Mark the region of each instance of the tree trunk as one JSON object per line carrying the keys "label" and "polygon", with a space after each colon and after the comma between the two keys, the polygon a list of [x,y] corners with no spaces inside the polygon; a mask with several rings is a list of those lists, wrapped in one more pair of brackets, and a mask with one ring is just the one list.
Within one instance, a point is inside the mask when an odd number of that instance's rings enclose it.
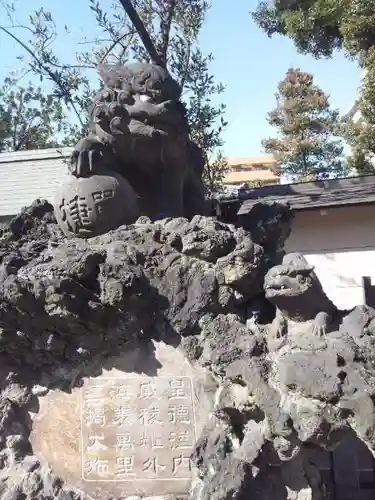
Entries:
{"label": "tree trunk", "polygon": [[166,63],[157,51],[142,21],[138,15],[132,4],[131,0],[119,0],[130,20],[134,27],[137,31],[145,48],[149,54],[152,61],[156,64],[164,68],[166,67]]}

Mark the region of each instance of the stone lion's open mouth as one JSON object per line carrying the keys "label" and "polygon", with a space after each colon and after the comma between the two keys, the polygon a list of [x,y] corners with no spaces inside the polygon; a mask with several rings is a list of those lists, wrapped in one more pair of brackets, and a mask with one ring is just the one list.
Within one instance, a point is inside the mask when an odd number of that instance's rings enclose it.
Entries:
{"label": "stone lion's open mouth", "polygon": [[287,297],[291,297],[304,294],[309,288],[311,284],[311,267],[302,268],[294,266],[279,265],[271,269],[265,277],[264,287],[266,298]]}
{"label": "stone lion's open mouth", "polygon": [[309,280],[305,277],[301,275],[290,276],[288,275],[280,275],[269,279],[265,281],[264,287],[266,298],[271,298],[281,296],[290,297],[303,294],[308,290],[309,286]]}
{"label": "stone lion's open mouth", "polygon": [[301,294],[302,290],[298,287],[292,286],[273,284],[275,285],[271,285],[265,286],[265,292],[266,298],[270,298],[278,296],[291,296]]}

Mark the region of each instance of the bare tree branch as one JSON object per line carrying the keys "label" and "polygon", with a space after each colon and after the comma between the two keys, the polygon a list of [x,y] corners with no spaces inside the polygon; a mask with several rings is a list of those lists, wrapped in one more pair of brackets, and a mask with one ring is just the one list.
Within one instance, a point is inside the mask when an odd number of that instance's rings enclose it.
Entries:
{"label": "bare tree branch", "polygon": [[122,41],[125,37],[134,35],[136,33],[133,31],[131,31],[126,33],[112,43],[100,60],[100,63],[103,63],[106,58],[112,51],[116,46],[118,44]]}
{"label": "bare tree branch", "polygon": [[167,62],[167,56],[169,43],[170,33],[172,21],[176,6],[176,0],[168,0],[165,5],[160,14],[160,43],[158,48],[158,52],[163,62],[166,68]]}
{"label": "bare tree branch", "polygon": [[132,4],[131,0],[119,0],[129,18],[135,29],[136,29],[141,40],[150,57],[155,64],[159,65],[164,68],[167,66],[160,56],[153,43],[142,21],[138,15]]}
{"label": "bare tree branch", "polygon": [[29,27],[25,25],[16,25],[12,24],[11,26],[4,26],[5,29],[14,29],[21,28],[30,31],[33,35],[34,33],[34,31]]}
{"label": "bare tree branch", "polygon": [[17,42],[22,48],[28,52],[37,64],[41,70],[43,70],[56,84],[60,89],[63,93],[63,94],[69,102],[79,121],[81,126],[85,126],[78,111],[72,99],[71,98],[70,94],[65,87],[52,71],[51,73],[49,68],[45,66],[26,44],[8,30],[2,26],[0,26],[0,29]]}
{"label": "bare tree branch", "polygon": [[69,69],[96,69],[96,66],[92,65],[79,65],[61,64],[55,63],[49,60],[48,63],[49,64],[54,67],[66,70]]}
{"label": "bare tree branch", "polygon": [[76,42],[77,45],[91,45],[97,43],[106,43],[113,42],[113,41],[112,37],[111,39],[107,38],[108,39],[96,38],[98,39],[90,40],[86,40],[86,39],[79,41]]}
{"label": "bare tree branch", "polygon": [[0,0],[0,4],[3,8],[5,11],[6,15],[11,23],[13,24],[13,17],[12,15],[14,11],[14,6],[3,0]]}
{"label": "bare tree branch", "polygon": [[187,43],[186,55],[184,68],[184,72],[182,73],[180,82],[181,89],[184,89],[186,80],[187,78],[191,56],[192,43],[191,40],[188,40]]}

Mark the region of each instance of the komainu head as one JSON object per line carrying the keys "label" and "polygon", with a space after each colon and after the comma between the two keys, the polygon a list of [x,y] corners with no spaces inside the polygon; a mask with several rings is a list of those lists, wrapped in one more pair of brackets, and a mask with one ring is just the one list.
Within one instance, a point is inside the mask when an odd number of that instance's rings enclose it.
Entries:
{"label": "komainu head", "polygon": [[164,68],[153,64],[143,63],[134,63],[124,66],[116,65],[103,65],[99,67],[99,73],[105,86],[112,89],[122,90],[133,96],[143,96],[143,99],[150,100],[156,104],[165,101],[179,101],[182,91],[180,86],[170,75]]}
{"label": "komainu head", "polygon": [[185,109],[180,101],[181,93],[181,88],[165,69],[155,65],[144,63],[136,63],[126,66],[100,66],[99,71],[104,84],[104,89],[100,90],[95,99],[91,119],[91,131],[106,143],[127,140],[123,135],[128,135],[128,138],[154,141],[158,136],[187,137],[189,132]]}
{"label": "komainu head", "polygon": [[287,264],[283,264],[272,267],[265,276],[264,286],[266,298],[277,304],[277,299],[286,298],[291,298],[305,294],[311,289],[315,282],[315,278],[314,267],[307,264],[300,263],[295,265]]}

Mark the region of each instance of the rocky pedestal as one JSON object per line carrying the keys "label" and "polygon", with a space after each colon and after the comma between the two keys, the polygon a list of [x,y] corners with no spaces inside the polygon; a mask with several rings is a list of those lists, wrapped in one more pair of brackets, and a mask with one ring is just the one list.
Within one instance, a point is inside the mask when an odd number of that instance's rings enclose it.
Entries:
{"label": "rocky pedestal", "polygon": [[0,498],[6,500],[56,499],[61,500],[105,499],[202,500],[320,500],[364,498],[360,491],[370,492],[373,486],[372,453],[375,441],[375,348],[375,311],[363,305],[350,312],[338,311],[324,295],[311,268],[293,256],[280,265],[282,239],[287,236],[290,215],[286,207],[257,205],[255,224],[239,229],[206,217],[164,219],[154,224],[146,218],[89,240],[65,238],[57,227],[50,204],[38,201],[15,218],[0,242]]}

